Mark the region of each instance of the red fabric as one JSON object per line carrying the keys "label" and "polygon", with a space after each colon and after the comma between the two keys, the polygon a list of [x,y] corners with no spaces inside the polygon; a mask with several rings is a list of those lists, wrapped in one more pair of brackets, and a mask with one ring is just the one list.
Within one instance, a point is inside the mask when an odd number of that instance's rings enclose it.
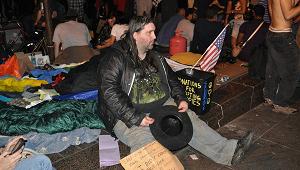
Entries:
{"label": "red fabric", "polygon": [[65,78],[64,74],[61,73],[56,76],[54,81],[51,85],[53,88],[55,86],[63,80],[65,79]]}
{"label": "red fabric", "polygon": [[16,56],[14,54],[12,57],[8,58],[5,62],[5,63],[0,65],[0,76],[9,75],[19,78],[23,77],[22,76],[20,73],[20,68],[18,60]]}
{"label": "red fabric", "polygon": [[125,8],[126,6],[127,0],[114,0],[114,4],[117,6],[117,10],[123,12],[125,12]]}
{"label": "red fabric", "polygon": [[96,0],[95,5],[96,9],[99,10],[100,6],[100,0]]}

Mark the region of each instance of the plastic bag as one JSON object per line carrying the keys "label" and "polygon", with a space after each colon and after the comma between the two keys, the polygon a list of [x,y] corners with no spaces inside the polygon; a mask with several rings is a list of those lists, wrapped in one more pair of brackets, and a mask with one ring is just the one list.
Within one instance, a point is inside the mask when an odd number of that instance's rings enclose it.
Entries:
{"label": "plastic bag", "polygon": [[17,58],[14,54],[12,57],[8,58],[5,62],[5,63],[0,65],[0,76],[9,75],[19,78],[23,77],[22,76],[20,73],[19,63]]}

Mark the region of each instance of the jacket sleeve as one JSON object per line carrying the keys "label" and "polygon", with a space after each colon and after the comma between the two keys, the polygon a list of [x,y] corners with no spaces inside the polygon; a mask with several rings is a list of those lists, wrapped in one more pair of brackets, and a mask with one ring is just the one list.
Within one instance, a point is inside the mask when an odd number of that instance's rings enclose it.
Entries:
{"label": "jacket sleeve", "polygon": [[141,122],[146,115],[142,113],[137,113],[128,95],[123,89],[121,84],[122,84],[121,80],[122,80],[123,73],[125,67],[125,63],[122,58],[123,57],[117,56],[122,54],[115,53],[109,53],[112,55],[106,56],[105,55],[98,67],[98,74],[97,78],[100,86],[99,88],[99,92],[101,104],[105,104],[108,110],[118,119],[124,122],[128,127],[132,127],[134,125],[139,126]]}
{"label": "jacket sleeve", "polygon": [[165,69],[166,69],[168,80],[169,85],[171,89],[171,96],[175,101],[178,105],[180,101],[184,101],[188,102],[187,98],[186,97],[183,85],[180,83],[176,74],[171,68],[168,64],[164,58],[165,57],[160,56],[160,60],[161,60]]}

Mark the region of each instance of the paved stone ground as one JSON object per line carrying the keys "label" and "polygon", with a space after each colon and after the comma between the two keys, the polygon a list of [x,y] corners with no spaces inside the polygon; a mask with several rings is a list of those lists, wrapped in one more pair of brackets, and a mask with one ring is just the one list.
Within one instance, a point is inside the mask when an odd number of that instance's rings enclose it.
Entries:
{"label": "paved stone ground", "polygon": [[[261,105],[242,115],[217,130],[224,136],[230,138],[237,138],[245,134],[247,130],[252,129],[255,133],[255,141],[240,164],[233,166],[223,166],[215,163],[196,151],[189,147],[187,147],[177,152],[176,154],[184,166],[186,170],[199,170],[203,169],[207,170],[236,169],[240,170],[257,169],[285,169],[300,169],[300,112],[294,115],[289,116],[279,113],[272,112],[272,108]],[[96,169],[115,170],[124,169],[119,165],[103,168],[99,168],[99,160],[98,141],[95,142],[71,147],[61,153],[49,155],[56,169],[61,170],[75,169],[82,170]],[[300,109],[300,89],[297,89],[295,96],[295,103],[293,106]],[[129,153],[129,148],[120,143],[121,158],[125,156]],[[192,160],[189,155],[194,154],[200,159],[196,160]]]}
{"label": "paved stone ground", "polygon": [[[218,129],[219,132],[223,135],[230,138],[237,138],[245,134],[247,130],[252,129],[255,134],[254,144],[250,148],[245,157],[240,164],[231,167],[219,165],[208,159],[204,156],[189,147],[181,151],[177,154],[184,166],[188,170],[211,169],[237,169],[241,170],[256,169],[266,169],[270,170],[277,169],[300,169],[300,123],[299,125],[300,117],[300,113],[288,116],[280,113],[272,112],[271,107],[267,107],[263,105],[260,105],[254,109],[253,109]],[[300,109],[300,90],[299,88],[295,96],[296,102],[293,106]],[[193,160],[188,156],[195,153],[199,158],[198,160]]]}

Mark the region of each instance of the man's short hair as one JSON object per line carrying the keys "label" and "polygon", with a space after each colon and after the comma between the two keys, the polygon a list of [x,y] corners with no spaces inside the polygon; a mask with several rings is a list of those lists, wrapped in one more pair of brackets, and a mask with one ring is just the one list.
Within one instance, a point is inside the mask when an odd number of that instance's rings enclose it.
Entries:
{"label": "man's short hair", "polygon": [[188,8],[185,13],[185,17],[188,17],[189,15],[193,15],[194,11],[194,9],[192,8]]}
{"label": "man's short hair", "polygon": [[123,12],[119,11],[117,11],[116,16],[116,24],[122,24],[120,25],[127,24],[129,23],[129,19],[128,18]]}
{"label": "man's short hair", "polygon": [[263,5],[258,4],[254,6],[253,9],[254,12],[256,16],[258,16],[263,17],[265,13],[265,9]]}
{"label": "man's short hair", "polygon": [[67,19],[65,20],[76,20],[78,16],[78,12],[74,9],[69,9],[65,18]]}

